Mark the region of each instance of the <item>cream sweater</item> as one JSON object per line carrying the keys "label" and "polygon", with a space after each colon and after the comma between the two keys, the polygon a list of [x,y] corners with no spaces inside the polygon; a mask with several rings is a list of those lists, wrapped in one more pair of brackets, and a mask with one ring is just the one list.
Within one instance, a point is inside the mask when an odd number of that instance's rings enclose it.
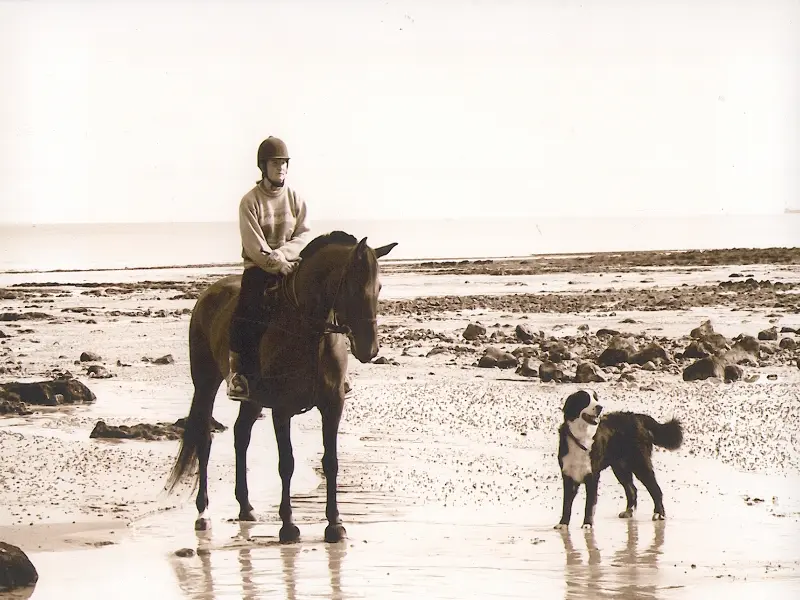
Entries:
{"label": "cream sweater", "polygon": [[266,181],[262,181],[242,198],[239,208],[239,221],[242,246],[242,256],[245,268],[257,266],[269,272],[277,272],[277,266],[268,263],[267,258],[272,251],[279,251],[288,262],[296,261],[301,251],[311,238],[311,233],[305,203],[295,191],[288,187],[274,188]]}

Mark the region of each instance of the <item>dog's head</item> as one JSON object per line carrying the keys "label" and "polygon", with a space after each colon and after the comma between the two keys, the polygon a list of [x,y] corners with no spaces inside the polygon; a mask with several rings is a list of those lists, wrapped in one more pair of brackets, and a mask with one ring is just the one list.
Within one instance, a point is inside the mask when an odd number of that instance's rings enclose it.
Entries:
{"label": "dog's head", "polygon": [[602,408],[598,401],[598,397],[595,391],[579,390],[567,397],[563,409],[564,417],[565,421],[569,422],[581,419],[590,425],[597,425]]}

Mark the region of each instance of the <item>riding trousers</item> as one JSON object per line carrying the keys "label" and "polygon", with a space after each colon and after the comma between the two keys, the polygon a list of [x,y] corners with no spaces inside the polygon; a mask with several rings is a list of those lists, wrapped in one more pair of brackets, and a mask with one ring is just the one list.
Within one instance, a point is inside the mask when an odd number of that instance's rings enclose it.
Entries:
{"label": "riding trousers", "polygon": [[241,281],[241,287],[238,300],[232,316],[229,336],[230,350],[239,354],[243,373],[254,373],[257,369],[257,345],[261,334],[265,331],[266,325],[267,312],[265,305],[265,292],[279,283],[280,275],[269,273],[257,267],[249,267],[244,270]]}

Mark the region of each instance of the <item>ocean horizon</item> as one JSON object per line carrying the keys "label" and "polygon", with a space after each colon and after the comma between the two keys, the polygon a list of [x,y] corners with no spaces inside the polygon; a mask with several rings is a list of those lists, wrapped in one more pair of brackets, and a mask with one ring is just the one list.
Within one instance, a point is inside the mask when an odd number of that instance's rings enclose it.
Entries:
{"label": "ocean horizon", "polygon": [[[372,247],[399,242],[387,260],[445,260],[516,257],[552,254],[639,251],[675,251],[732,248],[800,247],[800,213],[774,215],[715,215],[672,217],[612,217],[578,218],[571,217],[477,218],[414,220],[319,220],[312,223],[314,235],[338,229],[346,231],[360,238],[366,236]],[[228,265],[242,262],[237,222],[176,223],[0,224],[0,272],[150,268],[195,265]]]}

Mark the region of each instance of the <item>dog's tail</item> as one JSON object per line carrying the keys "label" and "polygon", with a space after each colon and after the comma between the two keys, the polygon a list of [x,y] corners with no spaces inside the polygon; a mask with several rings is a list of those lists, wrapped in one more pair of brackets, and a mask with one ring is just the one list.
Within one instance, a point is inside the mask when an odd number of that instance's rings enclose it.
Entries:
{"label": "dog's tail", "polygon": [[678,419],[674,418],[663,424],[650,417],[645,420],[645,425],[653,436],[653,443],[658,446],[670,450],[674,450],[680,447],[683,441],[683,427]]}

